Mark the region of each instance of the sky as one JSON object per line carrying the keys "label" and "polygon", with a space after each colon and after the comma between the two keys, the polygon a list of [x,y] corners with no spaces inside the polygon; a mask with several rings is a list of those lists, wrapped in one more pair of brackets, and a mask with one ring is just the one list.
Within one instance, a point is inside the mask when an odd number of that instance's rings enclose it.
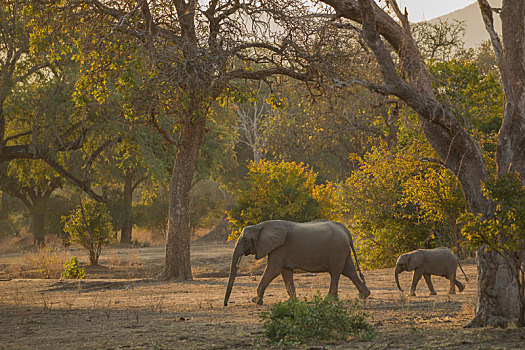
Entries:
{"label": "sky", "polygon": [[411,22],[417,22],[423,20],[429,20],[465,7],[475,2],[475,0],[398,0],[398,3],[402,12],[406,6],[408,13],[408,17]]}

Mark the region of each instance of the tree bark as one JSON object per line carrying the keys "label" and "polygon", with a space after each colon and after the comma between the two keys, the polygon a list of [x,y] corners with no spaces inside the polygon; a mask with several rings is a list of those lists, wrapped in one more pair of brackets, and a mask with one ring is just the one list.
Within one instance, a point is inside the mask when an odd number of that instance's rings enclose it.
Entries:
{"label": "tree bark", "polygon": [[187,109],[189,115],[181,130],[179,146],[172,172],[170,184],[170,193],[168,227],[165,266],[159,277],[163,280],[193,280],[190,259],[190,240],[191,236],[190,219],[190,192],[192,185],[193,175],[195,171],[198,155],[204,132],[207,111],[197,96],[192,96]]}
{"label": "tree bark", "polygon": [[475,318],[465,327],[484,327],[488,326],[499,327],[506,327],[512,324],[518,325],[520,316],[520,295],[516,275],[508,261],[501,256],[498,252],[490,251],[485,247],[481,247],[477,252],[478,284],[478,300],[476,306],[476,313]]}
{"label": "tree bark", "polygon": [[45,247],[45,213],[43,209],[44,208],[42,200],[37,200],[37,202],[32,205],[29,209],[31,213],[32,226],[32,230],[34,239],[34,245],[37,247]]}

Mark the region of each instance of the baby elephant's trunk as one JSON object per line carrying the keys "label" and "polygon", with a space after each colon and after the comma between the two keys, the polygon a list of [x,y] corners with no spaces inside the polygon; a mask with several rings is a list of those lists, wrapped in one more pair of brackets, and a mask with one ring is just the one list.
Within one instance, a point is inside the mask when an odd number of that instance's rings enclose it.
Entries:
{"label": "baby elephant's trunk", "polygon": [[399,280],[399,276],[398,278],[399,272],[398,266],[397,268],[396,266],[395,273],[395,278],[398,289],[403,292],[403,291],[400,285]]}

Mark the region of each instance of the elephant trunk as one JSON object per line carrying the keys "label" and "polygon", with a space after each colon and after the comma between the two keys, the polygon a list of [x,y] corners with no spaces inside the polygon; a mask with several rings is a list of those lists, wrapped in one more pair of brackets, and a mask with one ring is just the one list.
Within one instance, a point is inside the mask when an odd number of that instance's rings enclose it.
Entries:
{"label": "elephant trunk", "polygon": [[399,277],[398,277],[400,270],[396,265],[395,274],[395,278],[398,289],[402,292],[403,292],[403,291],[400,285],[399,281]]}
{"label": "elephant trunk", "polygon": [[234,280],[236,276],[238,264],[239,264],[242,257],[243,253],[239,245],[236,245],[232,258],[228,283],[224,300],[224,306],[227,306],[228,300],[230,296],[234,281]]}

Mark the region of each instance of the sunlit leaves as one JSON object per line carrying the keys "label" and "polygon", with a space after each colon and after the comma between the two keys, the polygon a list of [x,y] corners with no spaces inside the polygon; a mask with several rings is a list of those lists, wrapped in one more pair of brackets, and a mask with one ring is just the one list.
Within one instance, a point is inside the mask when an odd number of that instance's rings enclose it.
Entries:
{"label": "sunlit leaves", "polygon": [[507,252],[513,255],[523,249],[523,245],[525,242],[525,188],[517,173],[510,173],[499,179],[494,179],[487,181],[484,185],[484,195],[493,202],[495,208],[494,215],[487,217],[466,213],[458,220],[463,224],[462,231],[469,244],[476,248],[482,245],[488,245],[490,249]]}
{"label": "sunlit leaves", "polygon": [[375,148],[362,159],[359,169],[346,180],[344,188],[344,200],[355,231],[359,237],[359,245],[363,253],[364,264],[370,267],[384,267],[391,266],[399,254],[413,249],[443,245],[457,244],[454,234],[456,218],[464,207],[462,194],[455,178],[444,169],[435,164],[420,160],[433,155],[427,143],[414,142],[411,146],[396,151],[383,148]]}
{"label": "sunlit leaves", "polygon": [[105,205],[91,200],[82,201],[78,208],[74,210],[67,216],[61,217],[64,224],[64,231],[70,235],[70,242],[79,244],[89,251],[89,256],[90,264],[94,265],[98,265],[98,260],[102,247],[112,242],[112,238],[113,228],[111,222],[111,218]]}
{"label": "sunlit leaves", "polygon": [[455,113],[462,121],[468,129],[476,129],[486,134],[497,133],[501,122],[503,111],[503,93],[502,88],[498,80],[490,72],[484,73],[474,62],[468,61],[451,60],[444,62],[433,62],[429,64],[429,70],[434,78],[433,85],[438,100],[453,109]]}
{"label": "sunlit leaves", "polygon": [[242,228],[247,225],[252,225],[262,221],[279,219],[300,222],[305,222],[317,219],[340,219],[342,212],[339,196],[335,187],[330,184],[316,185],[317,174],[302,163],[289,162],[272,162],[263,160],[257,164],[251,162],[246,183],[240,191],[237,205],[228,212],[228,219],[233,229],[229,239],[235,239],[239,234]]}
{"label": "sunlit leaves", "polygon": [[40,160],[31,160],[22,159],[11,161],[8,166],[7,175],[16,181],[19,186],[30,188],[36,191],[44,192],[50,189],[51,184],[55,182],[59,176],[59,175],[42,161]]}

